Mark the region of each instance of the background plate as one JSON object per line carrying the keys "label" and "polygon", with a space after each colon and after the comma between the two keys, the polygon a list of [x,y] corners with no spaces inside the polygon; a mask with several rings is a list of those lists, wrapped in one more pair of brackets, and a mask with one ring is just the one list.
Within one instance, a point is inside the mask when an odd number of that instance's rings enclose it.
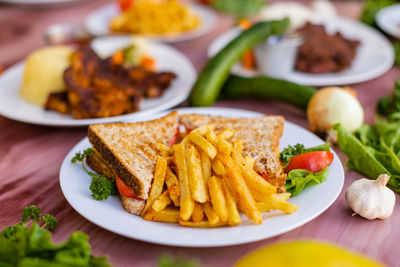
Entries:
{"label": "background plate", "polygon": [[[342,85],[357,83],[373,79],[381,75],[387,71],[392,67],[394,60],[394,55],[391,43],[380,33],[374,29],[363,24],[357,21],[341,17],[322,21],[321,24],[325,25],[327,31],[333,33],[339,31],[347,38],[361,41],[356,56],[350,68],[342,72],[322,74],[311,74],[299,72],[294,70],[287,75],[285,79],[296,83],[314,86],[319,86]],[[234,38],[240,33],[241,29],[235,28],[226,32],[214,40],[208,50],[208,56],[211,57],[224,47]],[[253,71],[245,70],[241,64],[235,64],[231,72],[237,75],[250,77],[260,75],[259,71]]]}
{"label": "background plate", "polygon": [[[112,122],[142,117],[146,115],[156,113],[173,107],[184,101],[187,97],[196,78],[196,72],[191,62],[179,51],[167,45],[159,43],[151,42],[150,49],[152,55],[156,60],[157,71],[171,71],[177,74],[177,77],[161,97],[150,99],[145,99],[141,102],[139,111],[134,113],[106,118],[84,119],[76,120],[71,116],[52,111],[46,111],[41,107],[30,103],[22,99],[19,94],[24,68],[24,61],[6,70],[0,77],[0,114],[11,119],[27,123],[51,126],[71,127],[76,126],[85,126],[90,124]],[[99,38],[93,41],[92,45],[99,55],[108,55],[119,48],[129,45],[129,38],[121,36]]]}
{"label": "background plate", "polygon": [[379,27],[388,34],[389,34],[396,38],[400,39],[400,4],[396,4],[398,5],[393,5],[385,8],[378,12],[376,16],[376,22]]}
{"label": "background plate", "polygon": [[[154,40],[165,42],[178,42],[190,40],[201,36],[207,33],[212,30],[215,25],[217,21],[217,16],[213,10],[209,8],[200,5],[194,4],[190,4],[190,5],[196,15],[197,14],[202,20],[202,24],[195,29],[183,33],[175,34],[151,35],[142,35],[134,34],[137,36],[147,37]],[[112,18],[117,15],[120,11],[117,5],[107,5],[90,14],[85,21],[85,25],[88,31],[95,36],[99,36],[112,34],[125,35],[133,35],[128,33],[117,33],[109,31],[109,23]]]}
{"label": "background plate", "polygon": [[[88,139],[84,137],[68,154],[64,160],[60,172],[60,186],[65,197],[72,207],[85,218],[97,225],[112,232],[131,238],[153,243],[175,246],[190,247],[213,247],[234,245],[246,243],[268,238],[281,234],[296,228],[312,220],[326,210],[337,198],[342,188],[344,180],[344,171],[338,156],[334,152],[334,159],[330,167],[330,175],[324,183],[306,189],[295,197],[290,199],[291,203],[298,205],[299,209],[293,215],[285,215],[269,218],[264,213],[264,221],[262,225],[254,225],[243,216],[241,225],[233,227],[227,227],[203,229],[183,227],[177,224],[173,224],[147,221],[138,216],[130,214],[123,209],[119,197],[115,196],[111,197],[105,201],[97,201],[91,198],[89,189],[90,179],[79,164],[74,164],[70,162],[75,153],[91,146]],[[306,147],[319,145],[324,143],[321,139],[308,131],[290,122],[285,122],[284,134],[280,142],[281,149],[290,144],[303,143]],[[177,110],[181,113],[193,113],[235,117],[256,117],[264,114],[237,109],[217,108],[186,108]],[[168,113],[164,112],[160,114],[146,117],[146,120],[157,118]]]}

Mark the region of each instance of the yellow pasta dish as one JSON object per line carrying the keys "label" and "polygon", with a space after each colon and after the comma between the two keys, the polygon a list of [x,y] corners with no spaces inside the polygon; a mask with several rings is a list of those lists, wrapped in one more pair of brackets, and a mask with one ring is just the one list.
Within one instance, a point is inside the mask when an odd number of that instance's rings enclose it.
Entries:
{"label": "yellow pasta dish", "polygon": [[200,18],[193,12],[189,6],[182,3],[178,0],[125,0],[119,2],[122,12],[113,18],[110,23],[110,29],[115,32],[133,33],[150,35],[155,34],[176,34],[195,29],[202,23]]}

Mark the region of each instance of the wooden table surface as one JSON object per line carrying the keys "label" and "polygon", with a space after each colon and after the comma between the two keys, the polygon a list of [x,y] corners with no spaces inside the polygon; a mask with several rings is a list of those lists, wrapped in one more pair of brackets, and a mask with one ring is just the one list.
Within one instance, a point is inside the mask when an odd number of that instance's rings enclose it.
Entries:
{"label": "wooden table surface", "polygon": [[[74,231],[83,231],[89,235],[93,250],[96,255],[108,254],[112,263],[116,266],[155,266],[157,258],[164,253],[177,254],[198,259],[207,266],[230,266],[243,255],[257,248],[283,240],[304,239],[326,240],[380,260],[391,266],[400,266],[399,260],[400,248],[400,204],[398,199],[393,215],[385,220],[368,221],[357,216],[352,217],[343,192],[336,201],[326,212],[307,224],[289,232],[273,238],[249,244],[217,248],[180,248],[155,245],[125,238],[102,229],[89,222],[72,209],[66,201],[60,189],[58,177],[62,160],[70,149],[87,134],[85,128],[66,129],[35,126],[12,121],[0,116],[0,229],[19,221],[22,208],[28,205],[35,204],[45,212],[55,215],[59,221],[59,225],[54,232],[54,241],[58,242],[65,239]],[[111,1],[99,0],[42,10],[0,5],[0,65],[8,66],[22,59],[33,50],[44,45],[42,35],[47,26],[53,23],[66,22],[82,23],[87,14]],[[373,122],[375,111],[375,103],[378,98],[391,92],[396,78],[400,76],[400,69],[394,68],[375,80],[353,85],[366,112],[366,122]],[[264,100],[243,100],[217,102],[214,106],[220,106],[247,109],[270,114],[284,115],[286,119],[307,128],[306,117],[304,113],[285,105]],[[203,65],[206,59],[206,50],[210,42],[222,32],[230,27],[232,22],[229,18],[221,16],[217,27],[210,33],[198,39],[173,45],[186,54],[198,69]],[[335,2],[340,12],[343,16],[357,17],[361,8],[360,2]],[[345,188],[361,175],[346,168]],[[346,159],[339,150],[335,149],[345,165]]]}

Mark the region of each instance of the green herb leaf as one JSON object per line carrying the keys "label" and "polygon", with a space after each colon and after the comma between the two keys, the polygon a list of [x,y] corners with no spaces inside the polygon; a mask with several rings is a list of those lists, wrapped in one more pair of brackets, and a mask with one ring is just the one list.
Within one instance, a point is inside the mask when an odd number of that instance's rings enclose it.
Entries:
{"label": "green herb leaf", "polygon": [[297,195],[305,188],[309,186],[319,184],[325,181],[329,175],[329,167],[326,167],[325,169],[319,172],[313,174],[313,173],[307,170],[302,169],[298,169],[290,171],[288,174],[285,185],[287,192],[291,193],[291,197],[293,197]]}
{"label": "green herb leaf", "polygon": [[245,18],[258,12],[266,4],[264,0],[215,0],[212,4],[213,7],[220,12],[235,16],[235,17],[240,18]]}
{"label": "green herb leaf", "polygon": [[97,200],[103,200],[107,199],[110,195],[115,195],[117,194],[117,190],[115,184],[115,180],[111,181],[106,177],[103,175],[92,175],[92,179],[91,184],[89,188],[90,189],[92,193],[92,197]]}
{"label": "green herb leaf", "polygon": [[46,214],[39,219],[44,222],[44,225],[41,227],[47,227],[52,230],[58,225],[58,223],[57,219],[53,216],[49,214]]}
{"label": "green herb leaf", "polygon": [[94,150],[92,148],[88,148],[82,152],[77,152],[73,158],[71,159],[71,163],[79,162],[83,162],[86,157],[88,156],[92,156],[94,154]]}
{"label": "green herb leaf", "polygon": [[39,219],[39,215],[41,211],[37,206],[33,205],[24,208],[22,215],[22,222],[24,223],[28,221],[30,217],[33,221],[37,221]]}
{"label": "green herb leaf", "polygon": [[118,194],[118,192],[115,183],[115,177],[113,180],[109,180],[105,175],[95,173],[88,170],[85,166],[84,161],[86,157],[94,155],[94,151],[91,147],[81,152],[77,152],[71,160],[72,163],[81,162],[83,168],[86,172],[92,179],[91,184],[89,188],[92,192],[91,196],[97,200],[103,200],[108,199],[109,196]]}
{"label": "green herb leaf", "polygon": [[399,68],[400,66],[400,42],[394,42],[393,45],[393,47],[395,55],[395,63]]}
{"label": "green herb leaf", "polygon": [[382,98],[378,100],[377,110],[378,114],[383,115],[389,115],[389,116],[393,113],[399,113],[400,111],[400,79],[396,79],[394,91],[392,97],[387,96]]}

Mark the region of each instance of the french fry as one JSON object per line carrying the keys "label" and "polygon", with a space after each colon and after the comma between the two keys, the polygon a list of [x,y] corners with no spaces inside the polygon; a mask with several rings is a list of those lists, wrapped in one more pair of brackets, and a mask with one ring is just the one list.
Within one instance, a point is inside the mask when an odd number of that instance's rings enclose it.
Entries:
{"label": "french fry", "polygon": [[215,211],[222,222],[227,222],[229,216],[225,198],[224,193],[222,187],[221,181],[218,177],[214,176],[208,180],[207,185],[209,190],[211,201],[214,211]]}
{"label": "french fry", "polygon": [[173,223],[179,223],[180,213],[177,209],[167,208],[159,212],[155,212],[154,210],[150,208],[143,217],[145,220],[152,221],[164,222]]}
{"label": "french fry", "polygon": [[168,165],[166,173],[165,180],[168,190],[169,195],[175,206],[180,206],[180,201],[179,196],[180,198],[180,193],[178,179],[169,166]]}
{"label": "french fry", "polygon": [[217,137],[216,143],[216,147],[218,151],[219,152],[228,155],[230,155],[232,151],[232,144],[225,140]]}
{"label": "french fry", "polygon": [[179,184],[180,188],[180,218],[183,220],[189,220],[192,214],[194,207],[194,201],[191,196],[190,192],[188,176],[188,172],[187,163],[185,157],[185,152],[184,148],[182,144],[177,144],[173,146],[174,151],[175,163],[177,167],[178,171]]}
{"label": "french fry", "polygon": [[224,165],[217,159],[213,159],[212,162],[212,168],[214,172],[218,175],[226,175],[226,171]]}
{"label": "french fry", "polygon": [[[257,203],[270,203],[274,200],[278,200],[285,201],[289,199],[290,197],[290,193],[282,193],[268,194],[264,194],[254,193],[255,197],[254,197]],[[263,205],[266,206],[266,205],[267,204]]]}
{"label": "french fry", "polygon": [[180,144],[181,144],[185,147],[191,142],[190,139],[189,134],[193,132],[194,133],[201,136],[205,135],[207,131],[213,131],[213,126],[206,124],[208,125],[204,125],[193,130],[183,138]]}
{"label": "french fry", "polygon": [[199,222],[203,220],[204,216],[203,208],[202,208],[201,204],[200,204],[196,202],[195,201],[194,208],[192,215],[192,218],[193,222]]}
{"label": "french fry", "polygon": [[196,201],[203,204],[206,200],[206,186],[203,179],[202,175],[201,162],[200,155],[196,148],[192,146],[186,152],[186,160],[188,165],[188,169],[189,185],[192,198]]}
{"label": "french fry", "polygon": [[208,129],[206,133],[205,134],[206,137],[208,141],[209,141],[213,144],[214,144],[217,138],[217,137],[213,129]]}
{"label": "french fry", "polygon": [[234,134],[234,130],[228,128],[228,129],[223,130],[222,132],[217,135],[217,137],[221,139],[226,140],[230,139]]}
{"label": "french fry", "polygon": [[255,159],[249,156],[246,156],[244,159],[244,165],[248,168],[254,169],[252,168],[254,168],[255,160]]}
{"label": "french fry", "polygon": [[237,162],[240,167],[242,171],[243,176],[247,185],[252,193],[257,192],[261,194],[271,194],[276,193],[276,187],[272,185],[264,179],[251,167],[247,167],[245,164],[245,159],[239,154],[235,152],[232,155],[233,160]]}
{"label": "french fry", "polygon": [[166,171],[167,169],[167,162],[164,158],[160,157],[157,157],[157,159],[154,176],[152,185],[151,190],[144,209],[142,214],[146,214],[147,210],[152,206],[154,202],[161,194],[163,189]]}
{"label": "french fry", "polygon": [[196,132],[192,131],[188,136],[190,140],[191,141],[203,150],[211,159],[215,158],[215,157],[217,153],[217,149],[207,140]]}
{"label": "french fry", "polygon": [[257,207],[261,212],[265,212],[273,210],[279,210],[284,212],[288,214],[291,214],[295,212],[298,208],[298,206],[286,201],[290,196],[286,195],[288,193],[283,193],[281,194],[271,194],[267,196],[265,200],[267,200],[268,201],[261,202],[257,202]]}
{"label": "french fry", "polygon": [[208,221],[202,221],[196,222],[184,221],[180,220],[179,223],[180,225],[188,227],[203,228],[219,227],[222,226],[226,225],[225,223],[219,222],[215,224],[212,224]]}
{"label": "french fry", "polygon": [[220,221],[219,217],[218,216],[213,209],[210,203],[211,202],[207,202],[203,204],[202,203],[203,210],[207,218],[210,225],[217,225]]}
{"label": "french fry", "polygon": [[255,201],[248,188],[241,173],[240,167],[236,164],[232,158],[226,155],[222,154],[217,154],[217,158],[223,163],[227,172],[227,181],[231,189],[234,190],[238,200],[240,209],[245,213],[248,218],[252,220],[257,224],[262,224],[262,217],[260,211],[257,209]]}
{"label": "french fry", "polygon": [[241,141],[240,140],[236,140],[233,142],[233,146],[232,153],[237,153],[238,155],[242,155],[243,151],[243,145]]}
{"label": "french fry", "polygon": [[235,199],[225,180],[226,179],[222,179],[222,186],[224,193],[225,198],[229,216],[228,219],[228,224],[231,225],[236,225],[241,223],[241,221],[238,209],[236,204]]}
{"label": "french fry", "polygon": [[171,152],[170,147],[167,146],[161,143],[156,143],[156,146],[159,151],[160,149],[161,155],[161,156],[166,157],[170,156],[171,154]]}
{"label": "french fry", "polygon": [[[205,186],[207,183],[208,180],[211,176],[211,168],[212,170],[211,164],[211,160],[208,156],[204,151],[201,151],[200,154],[201,165],[202,175],[204,182]],[[206,193],[206,201],[209,201],[209,193],[206,185],[206,189],[205,191]]]}
{"label": "french fry", "polygon": [[170,198],[167,190],[166,190],[155,200],[152,206],[152,208],[155,212],[159,212],[167,207],[171,202],[171,198]]}

